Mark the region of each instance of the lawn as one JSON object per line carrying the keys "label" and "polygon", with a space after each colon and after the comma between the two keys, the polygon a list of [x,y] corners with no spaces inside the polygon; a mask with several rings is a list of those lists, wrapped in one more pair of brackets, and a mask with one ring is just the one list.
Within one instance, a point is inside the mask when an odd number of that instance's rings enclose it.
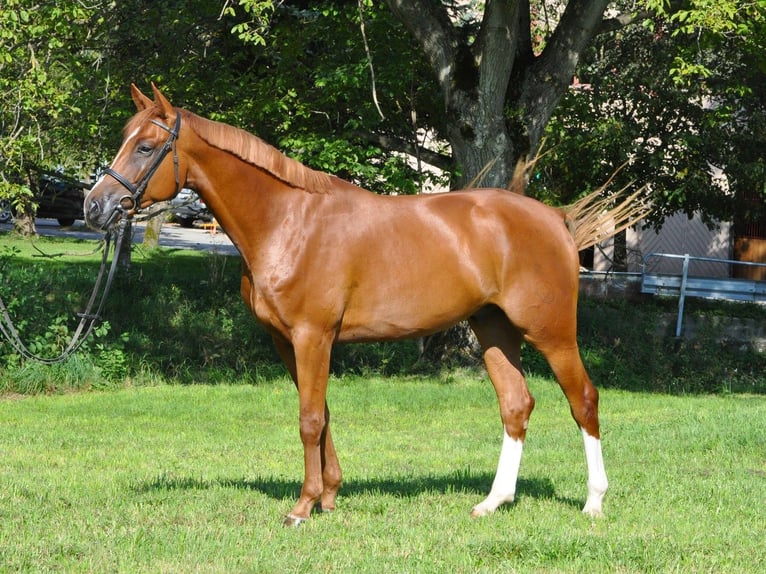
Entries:
{"label": "lawn", "polygon": [[0,571],[133,572],[755,572],[766,571],[766,443],[764,439],[766,399],[763,395],[676,396],[611,389],[601,391],[602,429],[610,490],[605,501],[606,518],[593,521],[579,512],[585,497],[585,466],[582,442],[559,388],[547,377],[531,376],[530,386],[536,399],[515,503],[484,519],[472,520],[468,511],[489,490],[500,448],[501,430],[493,388],[480,373],[461,371],[447,377],[342,377],[331,380],[329,397],[345,481],[335,514],[317,516],[297,530],[280,526],[298,493],[302,476],[302,451],[298,436],[296,391],[280,376],[254,385],[172,385],[0,399]]}

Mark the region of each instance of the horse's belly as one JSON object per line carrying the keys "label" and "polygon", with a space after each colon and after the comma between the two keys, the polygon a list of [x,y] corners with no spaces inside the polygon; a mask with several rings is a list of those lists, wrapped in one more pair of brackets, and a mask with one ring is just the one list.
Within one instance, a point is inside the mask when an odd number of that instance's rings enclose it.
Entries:
{"label": "horse's belly", "polygon": [[385,320],[370,321],[362,323],[343,324],[336,340],[341,343],[358,342],[368,342],[397,340],[427,336],[447,328],[457,323],[460,319],[441,323],[423,323],[419,325],[413,323]]}
{"label": "horse's belly", "polygon": [[352,300],[344,312],[338,335],[339,342],[390,340],[425,336],[445,329],[465,319],[487,303],[485,298],[458,288],[444,290],[436,288],[433,292],[413,291],[394,295],[379,301],[370,298],[361,305],[355,305]]}

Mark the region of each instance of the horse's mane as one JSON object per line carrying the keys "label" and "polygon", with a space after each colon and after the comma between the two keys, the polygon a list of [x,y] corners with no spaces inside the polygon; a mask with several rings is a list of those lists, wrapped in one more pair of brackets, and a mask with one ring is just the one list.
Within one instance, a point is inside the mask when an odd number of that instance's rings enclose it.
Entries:
{"label": "horse's mane", "polygon": [[195,131],[197,135],[210,145],[233,154],[248,163],[268,172],[276,178],[292,187],[304,189],[309,192],[324,193],[331,189],[331,175],[308,168],[296,160],[288,157],[261,139],[241,129],[203,118],[187,111],[182,111],[184,123]]}

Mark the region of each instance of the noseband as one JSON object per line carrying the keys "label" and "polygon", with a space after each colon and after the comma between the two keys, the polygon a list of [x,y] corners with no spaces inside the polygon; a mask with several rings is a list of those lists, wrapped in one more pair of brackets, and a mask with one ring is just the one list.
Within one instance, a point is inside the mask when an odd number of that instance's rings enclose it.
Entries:
{"label": "noseband", "polygon": [[150,120],[154,124],[168,132],[169,136],[160,150],[154,161],[138,182],[134,184],[124,176],[109,167],[103,172],[112,177],[128,190],[129,194],[121,197],[112,219],[120,212],[124,215],[131,211],[140,207],[140,201],[150,180],[153,176],[168,153],[173,150],[174,171],[175,175],[176,191],[180,189],[178,156],[175,144],[179,133],[181,121],[181,114],[177,112],[175,124],[172,129],[166,125],[156,120]]}

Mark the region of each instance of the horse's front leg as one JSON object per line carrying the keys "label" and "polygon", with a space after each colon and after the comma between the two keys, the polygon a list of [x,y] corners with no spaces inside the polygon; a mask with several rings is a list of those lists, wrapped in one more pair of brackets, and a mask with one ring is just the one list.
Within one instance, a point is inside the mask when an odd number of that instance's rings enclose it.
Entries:
{"label": "horse's front leg", "polygon": [[[326,402],[325,404],[325,422],[324,429],[320,438],[320,452],[322,464],[322,473],[323,489],[320,502],[322,512],[335,510],[335,499],[342,482],[342,473],[330,430],[330,412]],[[275,345],[297,388],[298,384],[297,366],[294,347],[287,339],[275,334],[273,338]],[[286,522],[293,523],[289,518]]]}
{"label": "horse's front leg", "polygon": [[320,502],[322,512],[330,512],[335,510],[335,499],[342,483],[342,473],[337,455],[331,435],[330,424],[330,413],[329,408],[325,402],[325,424],[323,434],[320,440],[320,450],[322,461],[322,467],[323,489]]}
{"label": "horse's front leg", "polygon": [[299,500],[285,520],[285,525],[297,525],[309,518],[312,508],[321,500],[323,510],[333,510],[335,505],[335,497],[341,481],[341,474],[329,427],[329,410],[326,404],[326,395],[329,372],[330,355],[333,338],[331,333],[307,332],[293,338],[292,344],[295,358],[295,373],[299,396],[300,435],[304,451],[304,480]]}

